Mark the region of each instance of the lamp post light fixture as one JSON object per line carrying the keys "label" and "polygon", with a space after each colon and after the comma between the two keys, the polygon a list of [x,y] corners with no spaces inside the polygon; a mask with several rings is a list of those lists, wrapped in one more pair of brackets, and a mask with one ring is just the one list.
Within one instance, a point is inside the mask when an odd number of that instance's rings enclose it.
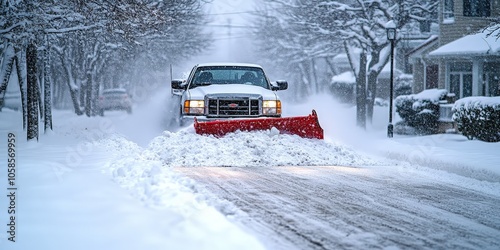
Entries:
{"label": "lamp post light fixture", "polygon": [[389,122],[387,132],[388,137],[391,138],[393,137],[393,126],[392,122],[393,104],[393,82],[394,60],[394,44],[396,36],[396,24],[392,20],[386,23],[387,39],[390,41],[391,45],[391,52],[390,79],[390,83],[389,116]]}

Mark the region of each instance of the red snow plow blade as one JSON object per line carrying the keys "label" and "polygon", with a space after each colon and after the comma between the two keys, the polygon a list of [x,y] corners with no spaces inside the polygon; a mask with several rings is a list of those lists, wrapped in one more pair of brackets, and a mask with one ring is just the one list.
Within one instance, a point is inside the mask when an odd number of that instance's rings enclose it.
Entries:
{"label": "red snow plow blade", "polygon": [[212,135],[219,137],[223,136],[228,133],[234,132],[238,130],[243,131],[268,130],[274,127],[279,130],[281,134],[293,134],[305,138],[310,138],[323,139],[323,130],[320,125],[315,110],[312,110],[312,114],[307,116],[278,118],[262,118],[238,120],[222,120],[199,122],[195,119],[194,123],[194,127],[197,134],[202,134]]}

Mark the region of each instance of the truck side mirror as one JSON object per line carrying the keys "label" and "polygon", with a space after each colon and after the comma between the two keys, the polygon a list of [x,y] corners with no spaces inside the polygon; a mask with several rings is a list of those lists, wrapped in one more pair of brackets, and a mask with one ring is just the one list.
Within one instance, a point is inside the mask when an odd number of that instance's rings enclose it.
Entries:
{"label": "truck side mirror", "polygon": [[172,80],[171,83],[171,88],[174,89],[181,90],[185,89],[184,81],[182,80]]}
{"label": "truck side mirror", "polygon": [[288,82],[284,80],[277,80],[275,85],[272,86],[272,90],[286,90],[288,87]]}

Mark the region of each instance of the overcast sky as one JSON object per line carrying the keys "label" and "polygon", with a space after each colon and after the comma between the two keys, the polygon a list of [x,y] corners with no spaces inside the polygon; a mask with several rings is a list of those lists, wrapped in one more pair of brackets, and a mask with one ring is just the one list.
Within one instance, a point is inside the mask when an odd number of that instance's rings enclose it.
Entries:
{"label": "overcast sky", "polygon": [[193,59],[194,63],[211,62],[255,62],[252,58],[252,54],[253,47],[250,35],[251,30],[247,27],[251,25],[251,20],[252,16],[247,13],[254,9],[254,2],[246,0],[215,0],[206,6],[212,20],[207,28],[207,32],[212,32],[215,43],[212,50],[206,50],[204,55]]}

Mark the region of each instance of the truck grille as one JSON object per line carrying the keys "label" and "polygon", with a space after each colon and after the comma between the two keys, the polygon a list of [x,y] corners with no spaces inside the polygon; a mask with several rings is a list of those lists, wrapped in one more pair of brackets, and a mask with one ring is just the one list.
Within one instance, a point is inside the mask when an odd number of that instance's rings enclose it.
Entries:
{"label": "truck grille", "polygon": [[238,99],[224,99],[219,98],[215,99],[208,99],[208,116],[229,117],[236,117],[255,116],[259,116],[259,99],[252,99],[248,98]]}

